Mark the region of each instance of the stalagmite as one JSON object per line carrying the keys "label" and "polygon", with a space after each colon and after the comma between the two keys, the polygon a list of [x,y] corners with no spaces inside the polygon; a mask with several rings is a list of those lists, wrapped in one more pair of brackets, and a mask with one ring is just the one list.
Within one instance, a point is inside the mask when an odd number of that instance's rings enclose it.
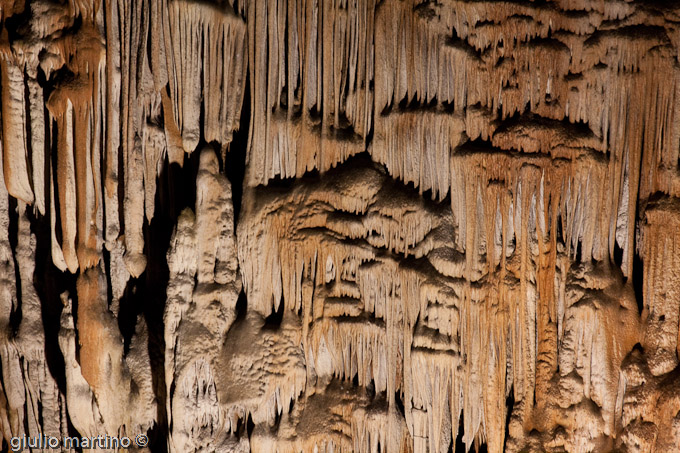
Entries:
{"label": "stalagmite", "polygon": [[[0,0],[0,430],[3,451],[48,451],[36,439],[128,438],[131,445],[93,446],[107,451],[234,452],[544,452],[675,452],[680,441],[680,8],[672,2],[576,0],[531,1],[391,0]],[[63,444],[64,452],[90,448]]]}
{"label": "stalagmite", "polygon": [[[22,322],[15,338],[15,343],[22,360],[23,385],[25,386],[27,435],[34,436],[42,434],[57,437],[67,434],[63,429],[65,422],[62,412],[62,403],[57,382],[49,370],[49,366],[46,360],[44,323],[43,323],[39,296],[33,285],[33,276],[35,269],[36,240],[30,229],[30,223],[26,213],[26,205],[20,204],[19,209],[16,255],[15,256],[19,269],[21,288],[21,304]],[[20,380],[13,380],[7,388],[20,384]]]}
{"label": "stalagmite", "polygon": [[165,331],[165,379],[168,395],[168,411],[172,425],[169,444],[174,451],[195,451],[204,448],[224,449],[231,443],[238,442],[231,433],[235,430],[236,423],[231,421],[232,413],[222,395],[231,380],[221,378],[226,371],[221,360],[226,336],[236,317],[236,302],[241,289],[241,281],[237,269],[230,182],[219,171],[217,156],[211,148],[201,150],[197,181],[196,215],[187,207],[179,217],[168,254],[170,273],[164,317]]}

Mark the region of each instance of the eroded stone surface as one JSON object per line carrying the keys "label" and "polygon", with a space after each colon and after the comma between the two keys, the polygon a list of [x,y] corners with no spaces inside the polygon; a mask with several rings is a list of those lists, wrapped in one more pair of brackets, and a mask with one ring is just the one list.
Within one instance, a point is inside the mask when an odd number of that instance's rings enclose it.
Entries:
{"label": "eroded stone surface", "polygon": [[15,436],[150,434],[149,451],[373,451],[436,452],[485,446],[491,451],[673,451],[680,443],[680,231],[679,8],[672,2],[557,0],[545,2],[382,0],[325,1],[71,0],[0,0],[0,429],[6,445]]}

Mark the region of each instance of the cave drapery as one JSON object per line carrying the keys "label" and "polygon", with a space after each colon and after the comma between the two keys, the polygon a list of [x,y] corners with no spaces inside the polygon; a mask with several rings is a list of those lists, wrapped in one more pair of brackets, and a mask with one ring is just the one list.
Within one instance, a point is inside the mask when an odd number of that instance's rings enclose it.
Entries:
{"label": "cave drapery", "polygon": [[680,5],[671,0],[0,0],[0,425],[5,449],[16,436],[148,436],[150,445],[130,451],[173,452],[446,452],[451,451],[668,452],[680,449]]}

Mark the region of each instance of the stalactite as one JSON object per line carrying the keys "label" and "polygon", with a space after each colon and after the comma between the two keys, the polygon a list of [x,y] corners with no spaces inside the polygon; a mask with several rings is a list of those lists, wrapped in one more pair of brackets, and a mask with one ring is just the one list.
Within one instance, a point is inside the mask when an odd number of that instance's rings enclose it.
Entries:
{"label": "stalactite", "polygon": [[671,2],[559,0],[548,2],[389,0],[188,1],[184,0],[4,0],[0,2],[0,422],[4,449],[21,436],[151,435],[150,451],[273,451],[442,452],[485,448],[489,451],[672,451],[680,440],[679,364],[680,228],[679,11]]}
{"label": "stalactite", "polygon": [[245,22],[231,9],[186,1],[169,1],[166,6],[161,2],[161,8],[166,7],[168,20],[168,39],[172,45],[165,51],[167,57],[170,94],[173,101],[173,114],[183,141],[184,150],[189,153],[194,152],[201,136],[208,142],[217,141],[225,150],[231,141],[233,132],[238,129],[241,109],[245,87],[247,42]]}

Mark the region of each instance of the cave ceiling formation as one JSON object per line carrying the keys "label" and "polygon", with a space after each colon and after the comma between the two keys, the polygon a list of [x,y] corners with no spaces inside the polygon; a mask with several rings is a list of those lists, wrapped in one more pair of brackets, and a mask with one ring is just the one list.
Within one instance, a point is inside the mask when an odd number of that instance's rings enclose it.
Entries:
{"label": "cave ceiling formation", "polygon": [[150,445],[130,451],[167,452],[488,452],[671,452],[680,449],[680,4],[672,0],[200,0],[0,0],[0,427],[5,449],[19,436],[148,436]]}

